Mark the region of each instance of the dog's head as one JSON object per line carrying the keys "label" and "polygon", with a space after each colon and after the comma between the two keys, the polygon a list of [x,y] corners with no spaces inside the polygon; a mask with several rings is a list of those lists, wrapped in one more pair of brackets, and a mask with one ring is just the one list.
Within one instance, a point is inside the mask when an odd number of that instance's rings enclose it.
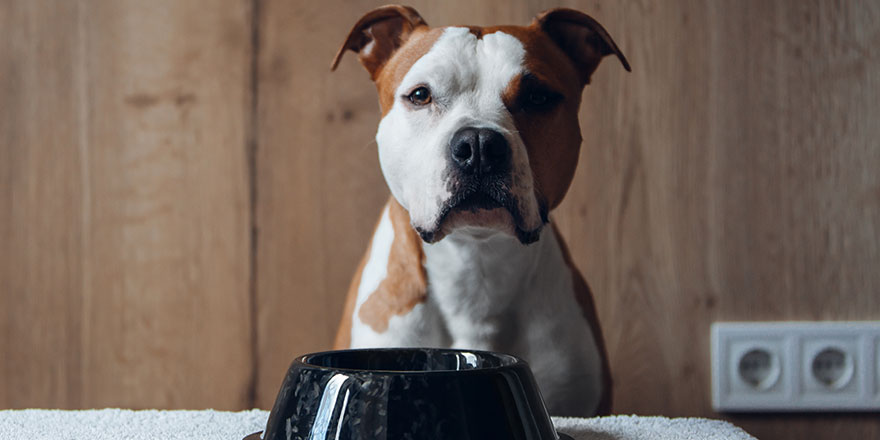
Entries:
{"label": "dog's head", "polygon": [[355,52],[377,86],[382,116],[376,137],[382,170],[393,196],[409,213],[412,224],[426,242],[436,242],[457,228],[501,230],[515,236],[524,244],[535,241],[547,219],[548,211],[558,205],[567,191],[577,163],[581,141],[578,113],[582,90],[603,57],[614,53],[629,71],[628,62],[604,28],[588,15],[569,9],[555,9],[539,14],[529,26],[467,27],[430,28],[414,9],[402,6],[385,6],[367,13],[355,25],[333,61],[334,70],[346,49]]}

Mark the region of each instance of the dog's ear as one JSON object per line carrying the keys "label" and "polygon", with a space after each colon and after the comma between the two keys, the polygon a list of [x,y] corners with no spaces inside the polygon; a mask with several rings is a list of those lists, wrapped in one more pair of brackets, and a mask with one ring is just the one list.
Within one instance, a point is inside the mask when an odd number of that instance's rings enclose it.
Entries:
{"label": "dog's ear", "polygon": [[591,76],[605,55],[615,54],[627,71],[631,71],[630,65],[607,31],[593,18],[581,12],[566,8],[557,8],[542,12],[531,23],[545,32],[572,60],[579,71],[583,84],[588,84]]}
{"label": "dog's ear", "polygon": [[377,8],[367,13],[354,25],[345,42],[336,54],[331,66],[331,70],[335,70],[346,49],[357,53],[360,61],[370,74],[374,81],[384,65],[398,48],[406,41],[414,30],[427,24],[415,9],[407,6],[389,5]]}

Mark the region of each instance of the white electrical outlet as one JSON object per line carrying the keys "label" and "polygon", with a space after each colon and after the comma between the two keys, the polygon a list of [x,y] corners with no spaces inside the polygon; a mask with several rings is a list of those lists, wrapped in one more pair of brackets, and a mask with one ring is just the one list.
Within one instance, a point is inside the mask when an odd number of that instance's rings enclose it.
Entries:
{"label": "white electrical outlet", "polygon": [[880,406],[880,338],[877,338],[876,343],[874,348],[875,362],[874,388],[873,392],[875,397],[874,402],[876,405]]}
{"label": "white electrical outlet", "polygon": [[746,412],[799,411],[880,411],[880,321],[865,322],[758,322],[714,323],[711,330],[712,352],[712,384],[713,406],[716,411]]}

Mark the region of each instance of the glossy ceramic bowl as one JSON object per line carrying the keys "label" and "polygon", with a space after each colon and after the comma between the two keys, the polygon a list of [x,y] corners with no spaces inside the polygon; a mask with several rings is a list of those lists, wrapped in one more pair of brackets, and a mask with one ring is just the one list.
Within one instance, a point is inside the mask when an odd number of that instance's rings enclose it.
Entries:
{"label": "glossy ceramic bowl", "polygon": [[263,435],[254,434],[247,439],[282,440],[489,440],[557,440],[557,436],[530,369],[524,361],[509,355],[488,352],[415,348],[411,349],[377,349],[330,351],[301,356],[292,363],[283,382]]}

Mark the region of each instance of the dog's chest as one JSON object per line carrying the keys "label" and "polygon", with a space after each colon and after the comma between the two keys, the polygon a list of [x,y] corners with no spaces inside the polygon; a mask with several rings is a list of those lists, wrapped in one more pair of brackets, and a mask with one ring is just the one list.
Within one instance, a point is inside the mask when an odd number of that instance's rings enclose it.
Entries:
{"label": "dog's chest", "polygon": [[[466,233],[454,233],[439,243],[424,246],[429,296],[449,337],[449,344],[454,347],[507,351],[527,357],[559,350],[571,350],[571,340],[559,336],[573,336],[587,327],[573,296],[570,271],[564,262],[552,232],[548,230],[539,242],[530,246],[524,246],[507,236],[500,234],[484,239],[476,239]],[[557,335],[553,340],[536,340],[533,335]]]}
{"label": "dog's chest", "polygon": [[423,244],[425,274],[427,279],[427,294],[424,300],[405,313],[387,315],[384,327],[376,328],[374,319],[365,319],[365,311],[370,303],[382,304],[383,300],[375,300],[375,292],[381,283],[393,274],[386,268],[397,266],[393,249],[395,233],[386,210],[374,237],[369,255],[361,276],[351,330],[351,347],[429,346],[498,351],[517,355],[528,361],[543,392],[552,399],[552,409],[580,408],[595,409],[600,389],[601,359],[594,337],[575,297],[572,270],[566,263],[559,243],[549,225],[538,242],[526,247],[502,234],[480,240],[457,232],[432,245]]}
{"label": "dog's chest", "polygon": [[476,241],[470,237],[462,237],[462,233],[455,233],[435,245],[424,245],[425,257],[425,268],[428,276],[430,297],[434,299],[444,317],[451,319],[460,318],[462,327],[453,328],[452,333],[467,333],[469,325],[508,319],[512,308],[516,307],[515,302],[528,287],[522,284],[535,261],[535,252],[523,251],[524,247],[508,237],[492,237]]}
{"label": "dog's chest", "polygon": [[[435,307],[442,327],[448,335],[450,347],[480,349],[510,353],[528,360],[543,391],[554,400],[553,405],[577,407],[594,407],[597,396],[600,355],[589,327],[575,298],[571,270],[566,264],[559,244],[549,226],[538,242],[529,246],[524,246],[502,235],[479,242],[454,234],[433,245],[424,245],[429,291],[428,297]],[[571,393],[572,388],[580,390],[585,394]]]}

